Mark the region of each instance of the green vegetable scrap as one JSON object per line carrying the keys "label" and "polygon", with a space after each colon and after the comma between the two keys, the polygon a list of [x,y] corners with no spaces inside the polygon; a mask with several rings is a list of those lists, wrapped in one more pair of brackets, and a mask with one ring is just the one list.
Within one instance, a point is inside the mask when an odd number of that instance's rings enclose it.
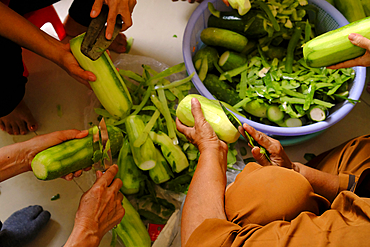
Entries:
{"label": "green vegetable scrap", "polygon": [[[308,12],[317,12],[316,8],[305,0],[252,0],[250,8],[243,17],[234,11],[218,11],[211,3],[207,3],[211,14],[208,20],[208,27],[202,31],[201,38],[206,45],[197,51],[194,57],[194,65],[204,85],[215,98],[232,105],[240,115],[245,115],[248,119],[273,126],[288,127],[294,127],[306,125],[325,120],[335,105],[345,101],[353,104],[360,101],[348,98],[350,85],[355,76],[353,68],[334,70],[323,68],[314,68],[309,66],[303,57],[303,45],[315,37],[315,25],[308,19]],[[204,56],[201,60],[198,54],[205,53],[206,49],[212,49],[212,59],[219,57],[217,63],[213,62],[214,66],[204,69],[204,59],[210,60],[210,56]],[[230,37],[225,36],[229,31],[234,35],[233,46],[230,45]]]}
{"label": "green vegetable scrap", "polygon": [[60,194],[59,193],[51,197],[51,201],[52,201],[60,199]]}

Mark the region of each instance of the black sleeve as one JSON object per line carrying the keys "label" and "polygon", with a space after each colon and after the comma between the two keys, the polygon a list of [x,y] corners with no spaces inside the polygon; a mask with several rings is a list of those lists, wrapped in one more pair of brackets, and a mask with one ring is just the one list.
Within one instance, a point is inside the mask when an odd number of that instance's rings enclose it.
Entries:
{"label": "black sleeve", "polygon": [[90,23],[91,19],[90,14],[92,7],[94,3],[94,0],[74,0],[71,5],[70,9],[69,10],[69,14],[72,18],[74,20],[80,24],[86,27],[88,27]]}

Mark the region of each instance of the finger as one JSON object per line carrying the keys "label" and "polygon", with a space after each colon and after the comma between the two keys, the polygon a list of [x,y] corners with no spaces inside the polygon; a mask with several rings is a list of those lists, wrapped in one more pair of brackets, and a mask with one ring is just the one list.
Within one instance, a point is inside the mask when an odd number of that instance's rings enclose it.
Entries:
{"label": "finger", "polygon": [[130,27],[132,26],[132,20],[131,13],[132,13],[129,8],[124,8],[118,13],[120,13],[123,21],[124,22],[122,26],[121,31],[125,31],[126,30]]}
{"label": "finger", "polygon": [[123,184],[121,179],[117,178],[116,179],[115,178],[110,186],[109,186],[114,192],[116,194],[122,186]]}
{"label": "finger", "polygon": [[370,50],[370,40],[366,38],[359,34],[354,33],[350,33],[352,34],[349,34],[348,38],[351,42],[353,44],[359,47],[363,48],[367,50]]}
{"label": "finger", "polygon": [[77,170],[79,171],[75,171],[73,174],[74,177],[80,177],[82,174],[82,170]]}
{"label": "finger", "polygon": [[110,7],[107,20],[106,37],[109,40],[111,40],[113,35],[114,27],[116,22],[117,14],[117,10],[115,6]]}
{"label": "finger", "polygon": [[227,5],[225,6],[229,6],[229,4],[228,0],[223,0],[223,2]]}
{"label": "finger", "polygon": [[73,177],[73,173],[69,173],[71,174],[68,174],[62,177],[63,178],[67,181],[72,181]]}
{"label": "finger", "polygon": [[336,64],[337,65],[333,65],[326,67],[329,69],[333,69],[348,68],[356,66],[361,66],[362,64],[362,57],[358,57],[358,58],[350,60],[340,63]]}
{"label": "finger", "polygon": [[114,178],[118,171],[118,166],[116,165],[112,165],[112,166],[108,168],[102,176],[98,179],[96,183],[99,185],[101,185],[105,184],[106,187],[108,187],[112,182]]}
{"label": "finger", "polygon": [[256,130],[252,127],[245,123],[243,125],[244,130],[245,130],[252,136],[254,140],[262,146],[267,148],[268,147],[272,144],[268,136],[264,134],[263,133]]}
{"label": "finger", "polygon": [[258,147],[253,147],[251,151],[253,156],[258,163],[263,166],[267,166],[272,164],[266,159],[265,155],[260,152],[260,148]]}
{"label": "finger", "polygon": [[201,105],[197,98],[192,98],[191,101],[191,111],[194,118],[194,124],[196,127],[197,123],[202,122],[205,120],[203,113],[201,109]]}
{"label": "finger", "polygon": [[90,17],[93,18],[97,17],[100,13],[101,9],[103,5],[103,0],[95,0],[94,5],[93,3],[92,9],[90,13]]}
{"label": "finger", "polygon": [[120,192],[118,192],[117,195],[117,199],[120,203],[120,205],[123,199],[123,194]]}
{"label": "finger", "polygon": [[177,118],[176,119],[176,126],[177,130],[184,134],[185,133],[190,130],[188,129],[191,128],[185,125]]}
{"label": "finger", "polygon": [[86,137],[89,133],[89,131],[87,130],[83,130],[75,136],[75,138],[80,139]]}

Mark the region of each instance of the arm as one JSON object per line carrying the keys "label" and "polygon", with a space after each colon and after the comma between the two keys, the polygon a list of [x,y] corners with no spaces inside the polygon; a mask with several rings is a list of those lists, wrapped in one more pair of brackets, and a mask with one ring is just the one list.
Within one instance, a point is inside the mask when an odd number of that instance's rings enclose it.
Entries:
{"label": "arm", "polygon": [[299,173],[305,177],[309,181],[315,192],[323,196],[332,202],[336,196],[338,192],[339,186],[339,178],[338,176],[323,172],[319,170],[311,168],[300,163],[295,163],[291,162],[289,158],[285,152],[279,141],[269,137],[261,132],[257,131],[252,127],[246,124],[243,124],[243,128],[262,146],[270,153],[270,157],[272,164],[268,162],[264,155],[260,153],[259,147],[254,147],[252,150],[253,157],[258,161],[258,163],[264,166],[269,165],[275,165],[291,169]]}
{"label": "arm", "polygon": [[0,2],[0,35],[8,39],[9,39],[23,47],[32,51],[52,61],[62,68],[71,76],[80,82],[90,87],[88,81],[95,81],[96,79],[95,75],[91,72],[82,70],[78,63],[70,51],[69,44],[64,44],[45,33],[21,16]]}
{"label": "arm", "polygon": [[[7,179],[28,171],[32,171],[31,167],[31,163],[36,154],[50,147],[60,143],[64,141],[76,138],[82,138],[88,135],[88,131],[70,130],[66,130],[64,131],[59,131],[44,135],[41,135],[24,142],[14,144],[0,148],[0,182],[1,182]],[[67,180],[71,180],[73,178],[73,174],[70,174],[65,177]],[[80,176],[82,171],[75,172],[75,176]]]}
{"label": "arm", "polygon": [[121,31],[127,30],[128,28],[132,26],[132,19],[131,15],[136,4],[136,0],[110,0],[112,1],[104,0],[95,0],[95,1],[90,14],[91,18],[94,18],[98,16],[104,3],[109,6],[109,10],[107,22],[106,39],[110,40],[112,36],[114,27],[116,20],[117,15],[121,15],[122,19],[124,23],[123,23]]}
{"label": "arm", "polygon": [[366,53],[362,56],[354,59],[343,62],[335,65],[329,66],[327,68],[331,69],[348,68],[356,66],[362,66],[366,67],[370,66],[370,40],[366,38],[359,34],[351,33],[348,37],[352,44],[362,48],[366,49]]}
{"label": "arm", "polygon": [[228,149],[226,143],[219,140],[209,123],[204,118],[199,101],[193,97],[192,102],[192,113],[194,117],[195,123],[194,127],[187,127],[181,123],[178,119],[176,119],[177,129],[186,136],[191,143],[198,147],[200,152],[200,156],[197,167],[190,185],[183,209],[181,228],[181,238],[182,246],[184,246],[192,233],[204,220],[213,218],[226,219],[224,208],[224,200],[226,181],[227,153]]}
{"label": "arm", "polygon": [[97,247],[105,234],[115,226],[121,222],[125,212],[122,203],[123,195],[118,191],[122,186],[122,180],[114,178],[118,171],[118,166],[113,164],[103,175],[101,171],[97,171],[96,175],[97,177],[96,181],[90,190],[83,194],[81,198],[79,207],[75,219],[75,223],[72,232],[67,241],[64,247],[80,246],[89,247]]}

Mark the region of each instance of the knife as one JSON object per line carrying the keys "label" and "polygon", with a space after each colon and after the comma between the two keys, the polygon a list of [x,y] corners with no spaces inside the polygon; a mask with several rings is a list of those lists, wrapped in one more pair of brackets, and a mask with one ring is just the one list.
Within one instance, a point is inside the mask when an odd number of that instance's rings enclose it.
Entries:
{"label": "knife", "polygon": [[260,148],[260,153],[264,154],[268,161],[271,163],[271,161],[268,152],[264,147],[260,146],[248,132],[244,130],[240,121],[234,114],[223,105],[221,101],[218,101],[222,109],[228,118],[230,122],[241,134],[245,139],[245,140],[249,142],[249,143],[252,148],[256,146]]}
{"label": "knife", "polygon": [[105,24],[107,20],[109,9],[108,5],[103,5],[100,13],[97,17],[92,19],[84,37],[83,41],[81,45],[81,52],[88,57],[94,61],[98,59],[110,45],[116,37],[121,30],[123,21],[120,15],[117,15],[114,29],[112,37],[109,41],[105,36],[106,30],[106,26]]}
{"label": "knife", "polygon": [[96,170],[106,171],[113,163],[110,146],[109,137],[105,121],[103,116],[100,122],[98,127],[98,131],[93,135],[93,140],[94,142],[99,141],[99,147],[101,151],[101,159],[93,165]]}

